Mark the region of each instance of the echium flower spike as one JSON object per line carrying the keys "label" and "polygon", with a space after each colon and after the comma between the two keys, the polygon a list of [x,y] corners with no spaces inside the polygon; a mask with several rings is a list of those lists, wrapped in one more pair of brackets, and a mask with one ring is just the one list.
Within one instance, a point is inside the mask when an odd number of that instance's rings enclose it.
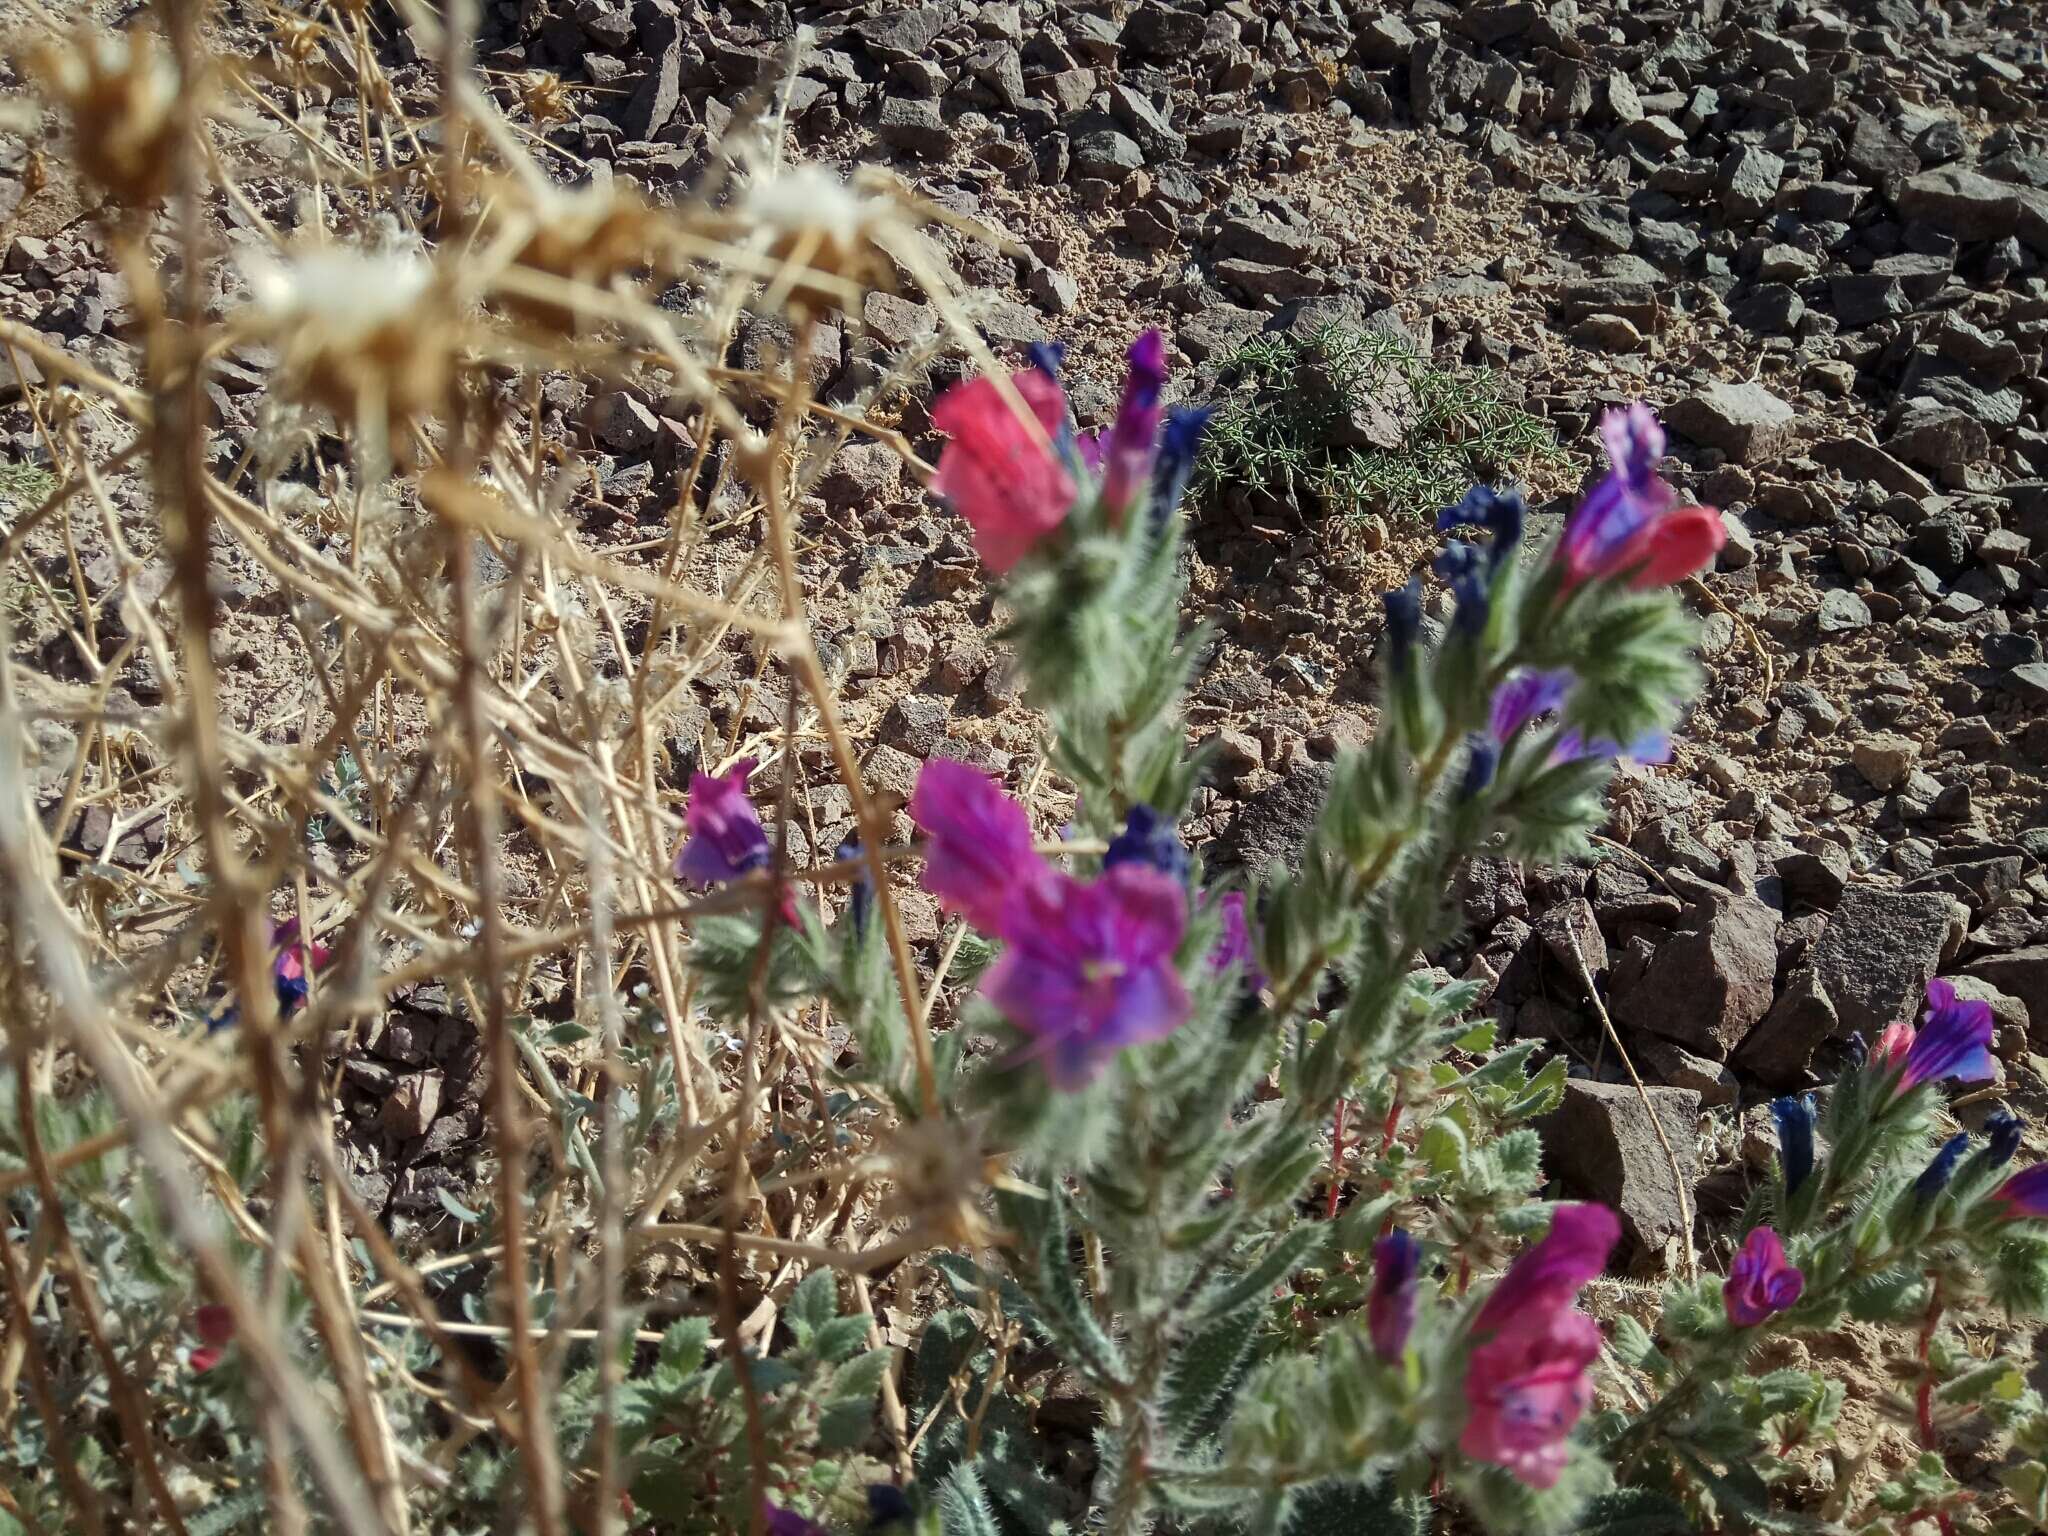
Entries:
{"label": "echium flower spike", "polygon": [[1902,1055],[1898,1054],[1896,1041],[1880,1041],[1879,1057],[1898,1056],[1899,1068],[1898,1092],[1903,1093],[1923,1084],[1948,1078],[1967,1083],[1994,1080],[1997,1070],[1990,1053],[1994,1029],[1993,1013],[1987,1002],[1960,999],[1952,982],[1938,978],[1928,981],[1921,1027],[1912,1033]]}
{"label": "echium flower spike", "polygon": [[[1256,952],[1248,915],[1248,899],[1245,891],[1234,889],[1213,898],[1220,914],[1222,930],[1208,958],[1211,970],[1218,973],[1239,967],[1244,986],[1254,993],[1264,986],[1266,978],[1255,962]],[[1197,903],[1204,908],[1211,904],[1213,893],[1204,890]]]}
{"label": "echium flower spike", "polygon": [[1173,962],[1187,923],[1187,895],[1181,884],[1145,864],[1122,864],[1088,884],[1060,872],[1013,888],[997,932],[1006,945],[984,983],[983,993],[1032,1043],[1025,1055],[1042,1060],[1052,1086],[1066,1091],[1084,1086],[1122,1049],[1164,1038],[1186,1021],[1192,1004]]}
{"label": "echium flower spike", "polygon": [[973,528],[977,553],[992,571],[1005,574],[1047,539],[1065,522],[1077,490],[1054,444],[1068,414],[1064,393],[1054,378],[1037,367],[1012,373],[1008,380],[1030,415],[1023,418],[992,377],[978,377],[952,387],[931,408],[932,425],[948,437],[931,485]]}
{"label": "echium flower spike", "polygon": [[1152,517],[1155,532],[1179,506],[1192,473],[1202,436],[1213,413],[1213,407],[1176,406],[1168,408],[1154,475]]}
{"label": "echium flower spike", "polygon": [[675,860],[676,877],[700,886],[725,883],[766,867],[772,858],[767,836],[746,790],[756,760],[745,757],[723,775],[694,774],[684,814],[687,839]]}
{"label": "echium flower spike", "polygon": [[1780,1162],[1786,1195],[1794,1196],[1812,1172],[1814,1164],[1815,1106],[1811,1095],[1784,1096],[1772,1102],[1770,1108],[1777,1130]]}
{"label": "echium flower spike", "polygon": [[1102,473],[1101,504],[1110,526],[1119,526],[1135,499],[1149,487],[1158,450],[1160,429],[1164,409],[1162,397],[1167,375],[1163,333],[1155,328],[1143,332],[1129,348],[1129,367],[1119,409],[1102,442]]}
{"label": "echium flower spike", "polygon": [[1415,1237],[1398,1228],[1378,1240],[1374,1248],[1374,1269],[1372,1286],[1367,1305],[1367,1328],[1375,1355],[1383,1362],[1395,1362],[1402,1356],[1417,1313],[1421,1248]]}
{"label": "echium flower spike", "polygon": [[1985,1154],[1990,1167],[2002,1167],[2013,1159],[2020,1147],[2025,1123],[2016,1115],[2002,1108],[1988,1117],[1983,1128],[1987,1139]]}
{"label": "echium flower spike", "polygon": [[1027,349],[1027,355],[1033,367],[1057,384],[1060,380],[1066,349],[1062,342],[1032,342]]}
{"label": "echium flower spike", "polygon": [[1567,522],[1557,555],[1568,587],[1593,579],[1632,573],[1631,585],[1639,589],[1668,585],[1706,566],[1725,542],[1726,527],[1717,511],[1702,507],[1676,507],[1676,494],[1655,472],[1665,446],[1664,431],[1648,406],[1636,402],[1623,410],[1607,412],[1600,429],[1612,469],[1586,494]]}
{"label": "echium flower spike", "polygon": [[1436,558],[1433,567],[1437,574],[1449,584],[1456,599],[1454,624],[1461,633],[1476,637],[1485,631],[1490,611],[1490,599],[1487,584],[1487,566],[1476,546],[1464,541],[1454,540]]}
{"label": "echium flower spike", "polygon": [[[847,915],[856,935],[865,930],[872,908],[874,896],[873,884],[864,869],[855,879],[850,889],[847,910]],[[858,840],[849,840],[839,845],[834,858],[841,863],[863,858],[863,851]]]}
{"label": "echium flower spike", "polygon": [[1804,1274],[1789,1262],[1778,1234],[1770,1227],[1753,1228],[1732,1263],[1723,1286],[1724,1307],[1730,1324],[1738,1328],[1751,1328],[1795,1304],[1804,1291]]}
{"label": "echium flower spike", "polygon": [[1474,799],[1491,785],[1498,767],[1500,752],[1495,743],[1486,735],[1475,733],[1468,737],[1465,768],[1458,787],[1457,798],[1462,802]]}
{"label": "echium flower spike", "polygon": [[929,840],[924,885],[947,911],[957,913],[986,934],[998,932],[1013,889],[1049,877],[1051,869],[1036,853],[1028,814],[983,772],[951,759],[933,758],[921,770],[908,808],[911,819]]}
{"label": "echium flower spike", "polygon": [[1489,731],[1496,742],[1504,746],[1522,728],[1561,707],[1575,680],[1568,670],[1537,670],[1523,669],[1512,674],[1496,688],[1490,707]]}

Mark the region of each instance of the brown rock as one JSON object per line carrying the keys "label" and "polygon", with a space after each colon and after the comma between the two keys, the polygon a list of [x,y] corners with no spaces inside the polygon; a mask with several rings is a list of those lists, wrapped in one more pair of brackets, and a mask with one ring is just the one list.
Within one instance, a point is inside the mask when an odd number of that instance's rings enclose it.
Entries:
{"label": "brown rock", "polygon": [[1563,1102],[1541,1125],[1549,1171],[1575,1193],[1611,1205],[1620,1214],[1626,1234],[1642,1249],[1655,1253],[1687,1229],[1683,1214],[1696,1208],[1692,1193],[1698,1177],[1696,1146],[1699,1094],[1688,1089],[1652,1087],[1640,1093],[1631,1085],[1574,1080],[1567,1083]]}

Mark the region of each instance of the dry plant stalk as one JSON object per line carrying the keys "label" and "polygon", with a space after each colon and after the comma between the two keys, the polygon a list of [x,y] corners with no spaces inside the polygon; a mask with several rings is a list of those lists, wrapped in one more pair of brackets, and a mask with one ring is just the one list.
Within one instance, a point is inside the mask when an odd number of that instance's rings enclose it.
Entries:
{"label": "dry plant stalk", "polygon": [[[8,939],[0,995],[17,1084],[6,1189],[39,1194],[32,1227],[8,1244],[7,1416],[23,1377],[80,1527],[112,1529],[111,1495],[79,1474],[57,1388],[83,1347],[102,1363],[136,1479],[116,1496],[165,1531],[232,1491],[160,1455],[162,1419],[187,1401],[195,1353],[171,1336],[197,1308],[232,1342],[257,1412],[264,1529],[406,1532],[470,1446],[487,1442],[523,1469],[516,1504],[535,1531],[622,1529],[618,1351],[634,1323],[704,1310],[691,1282],[715,1276],[719,1334],[745,1385],[747,1353],[807,1271],[870,1271],[924,1245],[920,1222],[958,1223],[963,1189],[888,1202],[895,1156],[884,1125],[767,1192],[762,1138],[777,1104],[815,1093],[819,1032],[761,1005],[738,1051],[713,1058],[693,1005],[692,927],[713,912],[773,912],[787,868],[694,901],[673,888],[679,821],[668,739],[697,680],[733,651],[790,680],[783,727],[706,747],[708,771],[749,751],[781,782],[778,851],[797,795],[835,774],[850,794],[863,855],[804,873],[806,891],[870,879],[928,1108],[936,1103],[925,996],[890,888],[892,808],[864,789],[860,751],[807,625],[797,508],[841,442],[864,433],[927,470],[869,405],[897,390],[898,374],[851,408],[812,400],[802,363],[819,320],[857,325],[867,291],[914,282],[945,316],[950,339],[991,367],[914,200],[893,183],[784,164],[780,143],[748,129],[711,154],[705,185],[669,207],[607,180],[564,189],[536,155],[536,131],[571,115],[559,80],[492,82],[469,69],[464,9],[399,8],[439,96],[409,102],[385,68],[390,44],[361,3],[275,11],[264,53],[239,53],[197,0],[170,0],[120,32],[47,19],[16,47],[96,211],[92,230],[134,298],[119,359],[87,361],[10,322],[0,326],[11,365],[43,373],[26,391],[53,478],[0,529],[0,913]],[[449,1212],[394,1235],[349,1176],[358,1151],[337,1094],[352,1046],[384,1029],[395,998],[430,983],[480,1032],[491,1138],[473,1152],[494,1174],[487,1231],[467,1231]],[[650,402],[677,430],[678,490],[659,538],[608,548],[578,526],[575,498],[592,479],[540,410],[543,379],[564,376]],[[125,1155],[142,1174],[121,1195],[174,1292],[151,1317],[104,1306],[64,1216]],[[254,707],[220,660],[239,637],[219,590],[229,569],[274,587],[297,646],[291,685]],[[606,1340],[593,1443],[561,1466],[549,1410],[573,1339]],[[261,414],[243,449],[222,454],[213,386],[229,359],[262,359]],[[736,326],[748,312],[786,315],[797,346],[772,375],[724,366]],[[447,1316],[432,1277],[461,1263],[490,1272],[489,1322]],[[304,967],[302,1007],[275,984],[282,921],[335,956]],[[50,1144],[30,1104],[105,1102],[106,1121]],[[671,1097],[646,1144],[622,1148],[620,1129],[654,1084]],[[394,1395],[417,1392],[439,1440],[409,1441],[392,1423]],[[742,508],[711,512],[696,489],[714,461],[745,489]],[[722,586],[701,583],[707,546],[753,543]],[[755,1494],[770,1476],[753,1391],[747,1391]],[[404,1339],[440,1347],[436,1380],[410,1375]],[[85,579],[78,543],[110,552],[113,581]],[[158,852],[119,856],[136,827],[163,829]],[[360,104],[354,118],[307,110],[340,89]],[[111,819],[92,853],[76,836],[88,812]],[[158,697],[137,705],[129,682],[146,665]],[[258,243],[223,241],[226,214]],[[224,1132],[252,1104],[243,1146]]]}

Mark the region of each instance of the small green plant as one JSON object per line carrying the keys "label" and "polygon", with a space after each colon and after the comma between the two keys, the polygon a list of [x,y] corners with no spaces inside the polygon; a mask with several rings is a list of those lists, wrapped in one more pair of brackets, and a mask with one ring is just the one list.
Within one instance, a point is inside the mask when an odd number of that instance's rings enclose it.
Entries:
{"label": "small green plant", "polygon": [[1293,499],[1312,498],[1329,514],[1350,517],[1370,512],[1425,514],[1455,501],[1468,484],[1527,475],[1538,467],[1564,468],[1570,463],[1548,425],[1513,402],[1504,379],[1489,369],[1451,371],[1435,366],[1397,332],[1333,323],[1305,338],[1284,334],[1257,337],[1228,358],[1218,379],[1222,394],[1195,478],[1198,496],[1210,503],[1234,487],[1264,490]]}

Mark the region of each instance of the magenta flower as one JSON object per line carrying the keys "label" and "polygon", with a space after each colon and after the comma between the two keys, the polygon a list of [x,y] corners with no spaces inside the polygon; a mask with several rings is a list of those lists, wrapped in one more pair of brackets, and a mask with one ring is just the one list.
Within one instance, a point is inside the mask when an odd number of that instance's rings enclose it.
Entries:
{"label": "magenta flower", "polygon": [[1033,1043],[1025,1054],[1043,1059],[1051,1084],[1063,1090],[1084,1086],[1117,1051],[1166,1036],[1186,1020],[1191,1003],[1173,961],[1186,925],[1187,899],[1182,885],[1146,865],[1126,863],[1087,883],[1053,870],[1041,879],[1014,882],[998,932],[1006,944],[983,985],[984,995]]}
{"label": "magenta flower", "polygon": [[1795,1304],[1804,1290],[1804,1274],[1789,1262],[1779,1236],[1769,1227],[1757,1227],[1750,1232],[1732,1263],[1723,1286],[1724,1307],[1732,1327],[1751,1328]]}
{"label": "magenta flower", "polygon": [[1991,1199],[2003,1206],[2005,1219],[2048,1218],[2048,1163],[2036,1163],[2010,1176],[1993,1192]]}
{"label": "magenta flower", "polygon": [[[1256,964],[1256,949],[1249,926],[1247,896],[1243,890],[1230,890],[1216,898],[1222,921],[1222,931],[1209,956],[1211,970],[1219,973],[1235,967],[1242,967],[1242,978],[1246,987],[1254,991],[1263,987],[1266,978]],[[1212,896],[1206,890],[1199,898],[1200,905],[1207,906]]]}
{"label": "magenta flower", "polygon": [[1014,888],[1050,877],[1052,870],[1036,853],[1028,814],[982,771],[950,759],[930,759],[923,765],[908,808],[912,819],[929,841],[923,884],[947,911],[957,913],[986,934],[998,934]]}
{"label": "magenta flower", "polygon": [[1148,489],[1156,456],[1164,410],[1162,395],[1167,376],[1165,345],[1162,333],[1156,328],[1143,332],[1128,350],[1129,367],[1118,412],[1100,445],[1101,503],[1110,526],[1117,526],[1136,499]]}
{"label": "magenta flower", "polygon": [[674,864],[677,877],[697,886],[725,883],[768,866],[771,856],[768,840],[746,788],[756,760],[746,757],[721,776],[694,773],[684,815],[688,837]]}
{"label": "magenta flower", "polygon": [[1605,1206],[1575,1205],[1560,1208],[1546,1237],[1516,1260],[1474,1320],[1473,1333],[1480,1342],[1469,1358],[1463,1387],[1469,1413],[1459,1447],[1470,1458],[1502,1466],[1536,1489],[1554,1487],[1565,1463],[1569,1434],[1591,1403],[1593,1393],[1587,1370],[1598,1357],[1602,1339],[1596,1324],[1574,1306],[1579,1287],[1601,1271],[1619,1233],[1618,1220]]}
{"label": "magenta flower", "polygon": [[1386,1363],[1400,1359],[1417,1313],[1421,1245],[1408,1233],[1397,1228],[1378,1240],[1374,1248],[1374,1277],[1367,1305],[1367,1327],[1376,1357]]}
{"label": "magenta flower", "polygon": [[1559,1206],[1545,1238],[1521,1254],[1498,1283],[1473,1324],[1476,1334],[1503,1327],[1510,1318],[1532,1309],[1572,1305],[1579,1288],[1603,1271],[1609,1254],[1619,1238],[1619,1221],[1606,1206],[1584,1203]]}
{"label": "magenta flower", "polygon": [[331,958],[330,948],[315,941],[301,941],[298,920],[293,918],[272,927],[271,941],[276,951],[273,963],[273,977],[280,1016],[287,1016],[305,1003],[308,997],[310,974],[325,966]]}
{"label": "magenta flower", "polygon": [[1903,1025],[1889,1026],[1881,1035],[1875,1055],[1881,1061],[1899,1068],[1895,1094],[1902,1094],[1926,1082],[1948,1079],[1971,1083],[1994,1079],[1997,1071],[1990,1052],[1994,1026],[1993,1012],[1987,1002],[1959,999],[1951,982],[1936,977],[1926,984],[1926,1007],[1918,1031]]}
{"label": "magenta flower", "polygon": [[1575,680],[1567,670],[1541,671],[1523,669],[1513,674],[1496,689],[1491,704],[1489,730],[1495,741],[1503,745],[1521,728],[1561,706]]}
{"label": "magenta flower", "polygon": [[942,450],[932,489],[949,501],[974,530],[977,553],[992,571],[1007,572],[1064,522],[1075,497],[1075,486],[1052,441],[1066,419],[1066,399],[1057,381],[1040,368],[1011,373],[1009,381],[1028,408],[1031,420],[1021,416],[991,378],[979,377],[952,387],[936,402],[931,413],[933,425],[950,439]]}
{"label": "magenta flower", "polygon": [[1670,584],[1705,566],[1725,541],[1726,529],[1718,513],[1706,507],[1676,507],[1676,495],[1654,470],[1665,449],[1664,431],[1649,407],[1639,402],[1604,415],[1600,430],[1612,468],[1589,492],[1568,520],[1558,554],[1568,588],[1591,578],[1609,577],[1634,570],[1631,586],[1647,588]]}

